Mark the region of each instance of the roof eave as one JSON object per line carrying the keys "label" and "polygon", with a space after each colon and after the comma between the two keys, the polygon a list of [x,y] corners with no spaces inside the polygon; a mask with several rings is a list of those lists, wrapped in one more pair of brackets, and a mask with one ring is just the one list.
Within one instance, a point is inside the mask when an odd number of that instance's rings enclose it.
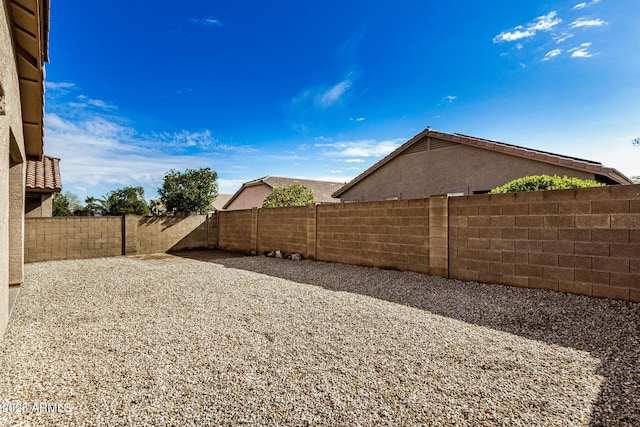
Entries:
{"label": "roof eave", "polygon": [[44,82],[45,78],[44,63],[49,61],[48,49],[49,17],[50,0],[10,0],[11,20],[19,80],[25,150],[27,158],[41,159],[44,151]]}

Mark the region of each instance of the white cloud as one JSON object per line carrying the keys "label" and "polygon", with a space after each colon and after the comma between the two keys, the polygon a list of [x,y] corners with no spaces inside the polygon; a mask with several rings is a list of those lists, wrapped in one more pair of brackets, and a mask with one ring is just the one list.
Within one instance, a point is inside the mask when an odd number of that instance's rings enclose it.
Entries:
{"label": "white cloud", "polygon": [[348,120],[353,121],[360,122],[365,121],[365,118],[363,117],[353,118],[353,117]]}
{"label": "white cloud", "polygon": [[247,179],[218,179],[218,192],[221,194],[233,194],[240,189],[243,183],[247,182],[253,178]]}
{"label": "white cloud", "polygon": [[[152,198],[162,182],[164,174],[171,169],[183,170],[187,168],[211,167],[217,171],[216,165],[231,164],[230,169],[239,169],[238,158],[243,160],[247,157],[243,153],[229,161],[230,157],[243,152],[245,147],[232,147],[227,147],[218,143],[209,130],[194,132],[185,130],[173,133],[168,132],[149,135],[140,135],[129,125],[117,122],[118,118],[106,117],[93,113],[84,113],[81,119],[70,119],[55,113],[46,113],[45,118],[45,133],[47,154],[61,158],[61,170],[63,187],[85,194],[79,194],[82,200],[86,195],[99,196],[115,188],[131,185],[140,185],[144,187],[147,198]],[[237,183],[219,179],[221,191],[232,192],[230,187]],[[201,150],[195,151],[185,151],[194,147]]]}
{"label": "white cloud", "polygon": [[[347,141],[328,144],[319,144],[315,146],[325,147],[324,154],[330,157],[350,157],[354,158],[369,157],[380,157],[385,156],[401,145],[404,139],[380,140],[369,140]],[[362,159],[351,159],[354,162],[360,162]]]}
{"label": "white cloud", "polygon": [[525,26],[520,25],[509,31],[504,31],[494,37],[493,42],[495,43],[506,42],[510,42],[532,37],[539,31],[547,31],[551,29],[562,22],[562,19],[558,18],[555,10],[546,15],[540,16],[529,23]]}
{"label": "white cloud", "polygon": [[587,51],[587,49],[576,49],[571,55],[571,57],[578,58],[588,58],[593,56],[592,54]]}
{"label": "white cloud", "polygon": [[572,9],[574,10],[578,10],[586,8],[591,6],[600,2],[600,0],[593,0],[590,2],[582,2],[575,5]]}
{"label": "white cloud", "polygon": [[563,33],[553,39],[558,43],[561,43],[573,37],[574,37],[574,35],[570,33]]}
{"label": "white cloud", "polygon": [[445,102],[452,103],[458,99],[458,97],[453,95],[449,95],[444,98],[444,100]]}
{"label": "white cloud", "polygon": [[599,27],[607,24],[606,22],[598,18],[594,19],[580,18],[573,22],[568,26],[571,28],[594,27]]}
{"label": "white cloud", "polygon": [[307,88],[302,91],[291,100],[291,105],[296,108],[305,108],[310,105],[316,108],[326,109],[343,102],[348,95],[349,97],[352,88],[356,80],[354,73],[349,73],[345,78],[337,83],[330,85],[321,85]]}
{"label": "white cloud", "polygon": [[93,106],[107,110],[110,110],[117,109],[117,106],[114,105],[98,99],[88,99],[87,98],[86,103]]}
{"label": "white cloud", "polygon": [[546,53],[542,61],[547,61],[561,54],[563,50],[559,49],[555,49]]}
{"label": "white cloud", "polygon": [[571,49],[567,52],[571,52],[571,57],[576,58],[588,58],[594,56],[586,49],[592,45],[591,41],[586,43],[583,43],[579,46]]}
{"label": "white cloud", "polygon": [[223,26],[223,24],[221,20],[210,18],[205,18],[201,19],[191,19],[191,22],[205,26],[214,27],[218,27]]}
{"label": "white cloud", "polygon": [[329,107],[337,103],[346,93],[349,89],[351,87],[352,83],[350,79],[345,79],[327,90],[323,92],[318,93],[314,98],[315,104],[319,106],[324,108]]}
{"label": "white cloud", "polygon": [[345,159],[344,162],[351,163],[362,163],[366,161],[364,160],[359,158],[356,158],[352,159]]}
{"label": "white cloud", "polygon": [[75,83],[65,82],[57,82],[45,81],[45,86],[47,90],[62,90],[69,89],[75,87]]}

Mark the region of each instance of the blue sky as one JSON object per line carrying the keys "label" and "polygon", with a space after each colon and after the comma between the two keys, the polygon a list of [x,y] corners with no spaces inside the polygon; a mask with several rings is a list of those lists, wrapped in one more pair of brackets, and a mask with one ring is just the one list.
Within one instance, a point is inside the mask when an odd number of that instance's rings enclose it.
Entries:
{"label": "blue sky", "polygon": [[147,198],[153,198],[167,170],[206,167],[218,171],[220,193],[234,193],[243,182],[266,175],[348,181],[427,126],[440,131],[469,135],[599,161],[630,176],[640,174],[640,149],[630,142],[640,135],[640,17],[634,0],[556,1],[343,1],[193,1],[107,1],[68,0],[51,2],[50,63],[47,67],[45,154],[60,157],[63,187],[81,197],[98,196],[127,185],[143,185]]}

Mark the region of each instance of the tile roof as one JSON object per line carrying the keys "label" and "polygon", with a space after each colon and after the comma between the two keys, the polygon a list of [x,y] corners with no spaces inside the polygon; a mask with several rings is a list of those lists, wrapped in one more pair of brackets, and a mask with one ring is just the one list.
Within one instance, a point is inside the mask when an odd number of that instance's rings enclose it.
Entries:
{"label": "tile roof", "polygon": [[533,160],[591,173],[602,176],[612,183],[623,184],[633,184],[630,179],[615,169],[606,167],[598,162],[527,148],[485,139],[458,134],[451,134],[440,132],[428,128],[415,136],[366,170],[334,193],[331,197],[338,197],[381,167],[395,158],[426,137],[431,137],[446,141],[484,149]]}
{"label": "tile roof", "polygon": [[242,184],[242,186],[228,201],[224,206],[225,210],[240,194],[246,187],[263,184],[273,189],[288,186],[294,184],[299,184],[304,186],[313,192],[316,203],[338,203],[341,201],[331,196],[332,193],[337,191],[346,184],[342,182],[334,182],[303,179],[272,176],[266,176]]}
{"label": "tile roof", "polygon": [[26,173],[26,191],[30,192],[47,193],[60,192],[62,188],[59,166],[60,159],[47,156],[43,156],[41,160],[27,160]]}

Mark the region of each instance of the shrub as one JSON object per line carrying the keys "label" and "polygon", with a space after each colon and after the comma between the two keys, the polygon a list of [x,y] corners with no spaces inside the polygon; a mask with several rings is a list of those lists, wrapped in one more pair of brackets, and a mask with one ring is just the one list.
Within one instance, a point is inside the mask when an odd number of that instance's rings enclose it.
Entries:
{"label": "shrub", "polygon": [[564,176],[564,177],[544,175],[539,175],[535,176],[528,176],[514,180],[504,185],[491,190],[489,194],[508,193],[530,191],[536,191],[575,188],[598,187],[604,186],[605,184],[590,180],[586,180]]}
{"label": "shrub", "polygon": [[294,206],[303,206],[314,203],[314,196],[311,190],[305,186],[298,184],[294,184],[284,187],[274,188],[269,196],[266,197],[263,203],[263,208],[289,207]]}

